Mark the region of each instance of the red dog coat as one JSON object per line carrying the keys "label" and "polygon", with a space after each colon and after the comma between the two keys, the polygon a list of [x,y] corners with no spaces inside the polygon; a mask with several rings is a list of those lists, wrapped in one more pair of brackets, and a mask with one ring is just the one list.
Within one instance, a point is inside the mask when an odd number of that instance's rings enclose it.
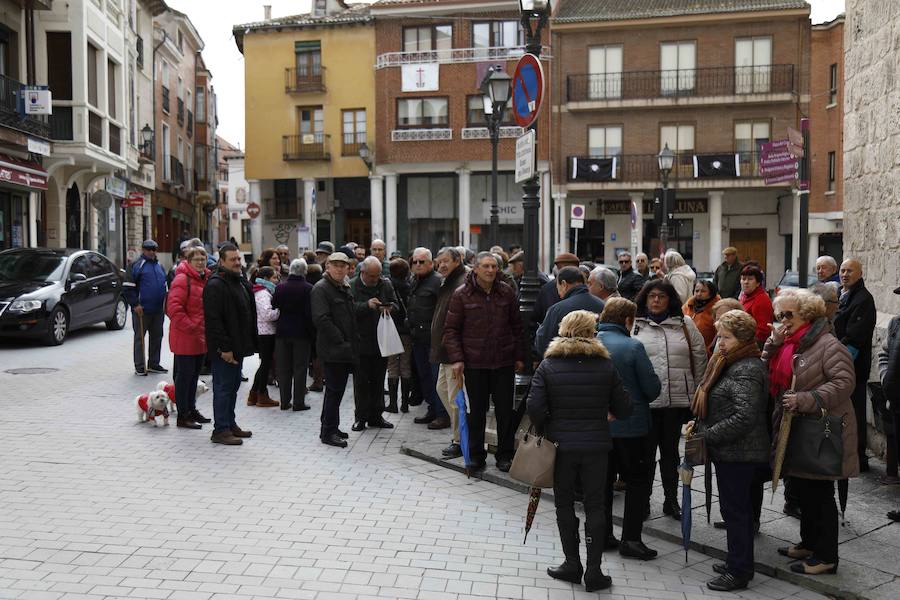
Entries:
{"label": "red dog coat", "polygon": [[164,418],[168,418],[169,414],[167,407],[160,411],[154,408],[152,410],[148,405],[148,394],[144,394],[138,397],[138,405],[142,411],[146,413],[149,419],[154,419],[159,416],[163,416]]}

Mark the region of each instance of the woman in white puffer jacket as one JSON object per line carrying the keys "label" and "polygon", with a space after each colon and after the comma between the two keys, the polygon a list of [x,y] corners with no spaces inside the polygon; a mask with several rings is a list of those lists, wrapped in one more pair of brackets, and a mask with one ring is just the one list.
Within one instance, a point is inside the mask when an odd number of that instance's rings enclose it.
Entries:
{"label": "woman in white puffer jacket", "polygon": [[683,315],[679,296],[672,284],[662,280],[650,280],[635,299],[637,314],[632,335],[643,344],[661,384],[661,394],[650,404],[652,421],[647,444],[648,464],[652,465],[649,475],[651,486],[654,479],[657,449],[660,455],[659,463],[665,498],[663,512],[677,520],[681,519],[681,510],[677,500],[677,470],[680,460],[678,449],[682,426],[691,416],[689,407],[696,387],[705,372],[707,359],[704,338],[691,319]]}
{"label": "woman in white puffer jacket", "polygon": [[247,404],[251,406],[269,407],[278,406],[279,402],[272,399],[268,393],[268,378],[273,362],[275,344],[276,322],[280,315],[280,311],[272,307],[271,302],[279,275],[272,266],[265,266],[258,269],[253,286],[257,317],[258,342],[260,365],[256,372],[248,398]]}
{"label": "woman in white puffer jacket", "polygon": [[664,256],[664,263],[666,271],[665,280],[672,284],[678,294],[680,301],[680,305],[684,305],[693,294],[696,281],[696,276],[694,272],[679,252],[669,249]]}

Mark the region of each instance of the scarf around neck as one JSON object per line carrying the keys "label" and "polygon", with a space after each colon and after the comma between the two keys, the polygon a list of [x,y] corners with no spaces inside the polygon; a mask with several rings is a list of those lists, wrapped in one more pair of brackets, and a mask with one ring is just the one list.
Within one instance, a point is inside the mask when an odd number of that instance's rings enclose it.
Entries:
{"label": "scarf around neck", "polygon": [[657,314],[651,313],[648,309],[647,314],[647,318],[653,321],[659,325],[664,321],[669,318],[670,314],[668,310],[664,311],[663,313]]}
{"label": "scarf around neck", "polygon": [[269,292],[274,294],[275,288],[276,287],[274,283],[265,279],[260,278],[256,278],[255,283],[262,286],[266,288]]}
{"label": "scarf around neck", "polygon": [[773,397],[777,398],[780,393],[790,389],[793,373],[793,358],[796,353],[802,338],[811,328],[812,323],[806,323],[783,341],[783,343],[776,351],[769,364],[770,386],[769,390]]}
{"label": "scarf around neck", "polygon": [[708,363],[702,379],[695,392],[691,405],[692,413],[703,421],[707,415],[707,401],[710,389],[718,382],[723,371],[729,366],[739,360],[750,357],[760,358],[760,351],[754,338],[729,353],[720,345],[714,353]]}

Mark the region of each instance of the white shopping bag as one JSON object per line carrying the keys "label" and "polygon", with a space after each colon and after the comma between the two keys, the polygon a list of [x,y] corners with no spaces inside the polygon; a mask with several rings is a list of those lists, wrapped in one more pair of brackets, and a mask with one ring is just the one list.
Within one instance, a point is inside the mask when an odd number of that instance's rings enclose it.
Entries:
{"label": "white shopping bag", "polygon": [[388,357],[394,355],[401,354],[405,351],[398,332],[392,317],[388,314],[381,314],[377,328],[377,337],[380,350],[382,357]]}

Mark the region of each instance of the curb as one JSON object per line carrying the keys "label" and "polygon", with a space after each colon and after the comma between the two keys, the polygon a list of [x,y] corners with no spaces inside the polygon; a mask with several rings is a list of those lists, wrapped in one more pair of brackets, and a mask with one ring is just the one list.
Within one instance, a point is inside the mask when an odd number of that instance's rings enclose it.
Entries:
{"label": "curb", "polygon": [[[814,592],[826,595],[837,600],[874,600],[870,597],[829,583],[826,575],[818,578],[795,573],[788,568],[755,561],[755,571],[773,578],[784,581]],[[482,470],[470,475],[471,478],[479,479],[527,494],[529,490],[529,486],[495,473],[491,470]],[[428,454],[404,443],[402,443],[400,453],[461,473],[465,473],[464,467]],[[651,521],[645,523],[643,529],[644,533],[664,541],[681,544],[683,537],[653,526]],[[726,552],[714,546],[692,540],[689,544],[690,549],[710,557],[725,560]],[[544,490],[541,498],[550,501],[553,497],[552,490]],[[622,517],[613,514],[613,523],[621,527],[623,521]]]}

